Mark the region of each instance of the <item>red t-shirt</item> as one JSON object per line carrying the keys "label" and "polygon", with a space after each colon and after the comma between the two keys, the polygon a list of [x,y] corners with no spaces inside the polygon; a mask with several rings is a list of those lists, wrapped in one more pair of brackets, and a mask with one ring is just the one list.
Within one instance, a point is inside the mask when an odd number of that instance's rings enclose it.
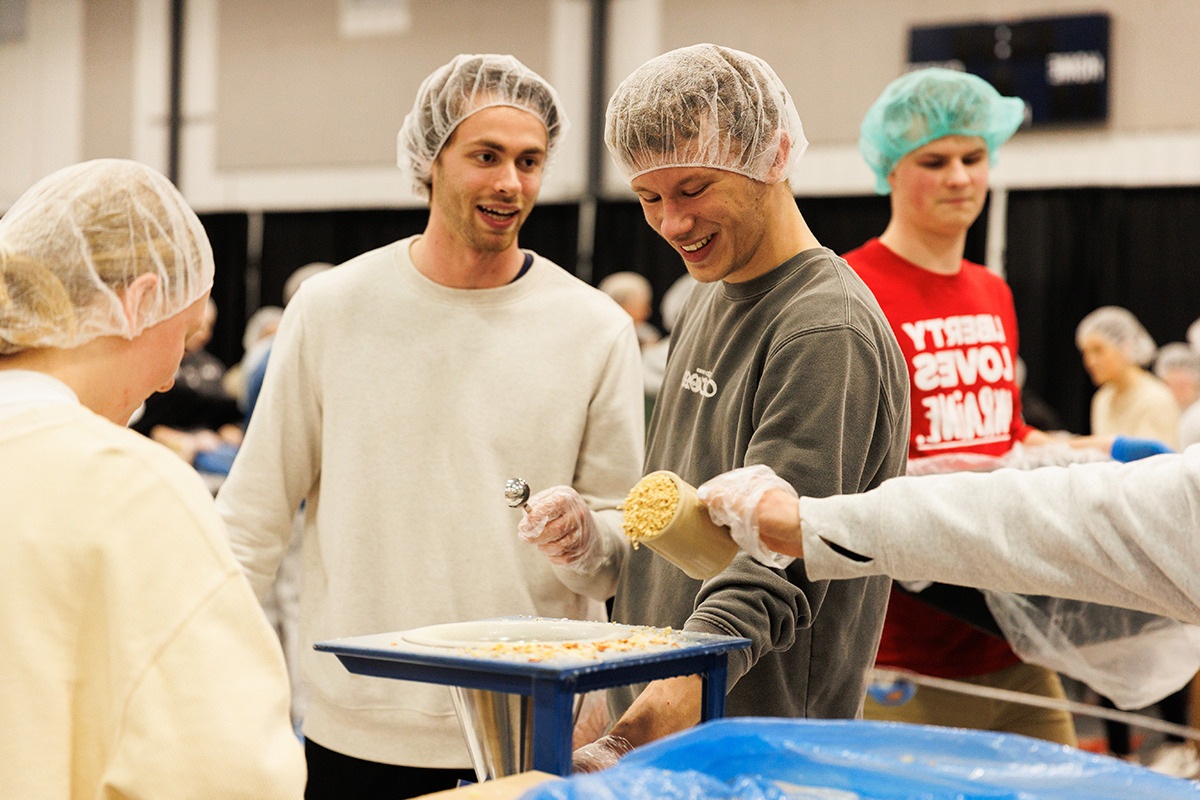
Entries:
{"label": "red t-shirt", "polygon": [[[1003,455],[1030,430],[1022,420],[1015,365],[1018,348],[1018,328],[1009,285],[982,266],[965,260],[957,275],[942,275],[925,270],[895,254],[875,238],[844,256],[874,294],[890,324],[907,363],[910,378],[911,422],[909,457],[913,459],[954,452]],[[880,666],[908,669],[936,677],[955,678],[986,674],[1020,662],[1005,642],[899,592],[892,591],[876,663]]]}

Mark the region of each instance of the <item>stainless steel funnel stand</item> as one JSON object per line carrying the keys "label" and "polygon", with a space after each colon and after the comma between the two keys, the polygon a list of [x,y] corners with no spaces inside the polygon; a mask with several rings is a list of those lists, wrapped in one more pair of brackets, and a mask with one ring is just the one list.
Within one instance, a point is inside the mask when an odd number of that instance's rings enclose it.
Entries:
{"label": "stainless steel funnel stand", "polygon": [[[562,776],[570,775],[575,696],[599,689],[648,682],[655,679],[694,674],[701,674],[703,685],[701,720],[715,719],[724,715],[728,652],[750,647],[749,639],[680,631],[672,633],[675,646],[663,649],[617,653],[590,660],[528,662],[473,655],[463,651],[409,644],[398,631],[315,643],[314,649],[335,654],[349,671],[357,674],[440,684],[509,695],[519,695],[521,708],[516,711],[521,743],[529,735],[533,757],[526,759],[522,744],[512,741],[520,755],[520,769],[534,769]],[[503,714],[512,710],[505,704]]]}

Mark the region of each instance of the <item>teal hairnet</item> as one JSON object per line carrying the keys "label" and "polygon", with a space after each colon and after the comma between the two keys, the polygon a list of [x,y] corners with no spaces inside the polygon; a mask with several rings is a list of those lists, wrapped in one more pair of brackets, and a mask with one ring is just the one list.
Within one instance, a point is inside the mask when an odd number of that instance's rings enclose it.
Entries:
{"label": "teal hairnet", "polygon": [[995,161],[995,151],[1014,134],[1024,120],[1025,104],[1021,99],[1002,95],[984,79],[968,73],[942,68],[927,68],[908,73],[892,81],[866,113],[860,128],[859,149],[867,163],[876,174],[876,192],[885,196],[891,192],[887,179],[901,158],[912,151],[942,137],[953,135],[981,137],[985,141],[991,162]]}

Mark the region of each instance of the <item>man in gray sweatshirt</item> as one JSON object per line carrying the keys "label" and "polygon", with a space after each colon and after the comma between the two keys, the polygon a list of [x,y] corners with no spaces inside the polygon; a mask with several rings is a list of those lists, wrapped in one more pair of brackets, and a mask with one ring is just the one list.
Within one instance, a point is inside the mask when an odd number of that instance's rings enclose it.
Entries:
{"label": "man in gray sweatshirt", "polygon": [[[815,497],[865,491],[904,471],[908,432],[908,379],[902,355],[873,296],[843,260],[821,245],[805,223],[788,182],[806,143],[792,99],[768,64],[755,56],[713,45],[696,45],[654,58],[626,78],[609,102],[605,138],[611,153],[640,200],[648,223],[675,249],[698,282],[677,323],[663,385],[651,422],[645,472],[667,469],[695,485],[734,467],[765,463]],[[700,583],[645,548],[630,552],[621,566],[613,613],[616,621],[747,637],[753,646],[730,657],[727,711],[730,715],[854,718],[861,710],[865,678],[875,655],[890,582],[869,578],[832,583],[809,580],[803,562],[771,567],[742,553],[721,573]],[[688,676],[610,691],[609,704],[616,722],[609,735],[575,753],[576,770],[605,767],[629,749],[698,722],[702,679]],[[582,500],[557,487],[533,497],[520,534],[557,560],[584,559],[592,541],[606,538],[603,521],[587,513]]]}

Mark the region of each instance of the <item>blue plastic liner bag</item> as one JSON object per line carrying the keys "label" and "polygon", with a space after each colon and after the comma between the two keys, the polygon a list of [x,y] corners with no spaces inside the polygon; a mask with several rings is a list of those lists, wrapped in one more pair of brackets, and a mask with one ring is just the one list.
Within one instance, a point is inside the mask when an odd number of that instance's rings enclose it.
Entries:
{"label": "blue plastic liner bag", "polygon": [[798,720],[765,718],[736,718],[711,721],[633,751],[609,770],[545,783],[522,795],[522,800],[790,800],[1181,800],[1200,800],[1200,784],[1162,775],[1122,761],[1020,735],[887,722]]}

